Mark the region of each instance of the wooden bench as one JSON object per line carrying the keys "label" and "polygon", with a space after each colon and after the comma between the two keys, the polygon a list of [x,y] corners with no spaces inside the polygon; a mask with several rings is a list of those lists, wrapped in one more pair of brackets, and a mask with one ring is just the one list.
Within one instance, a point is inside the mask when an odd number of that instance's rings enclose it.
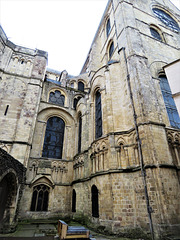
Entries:
{"label": "wooden bench", "polygon": [[59,220],[58,223],[58,233],[60,240],[65,239],[89,239],[89,230],[82,226],[68,226],[68,224],[61,220]]}

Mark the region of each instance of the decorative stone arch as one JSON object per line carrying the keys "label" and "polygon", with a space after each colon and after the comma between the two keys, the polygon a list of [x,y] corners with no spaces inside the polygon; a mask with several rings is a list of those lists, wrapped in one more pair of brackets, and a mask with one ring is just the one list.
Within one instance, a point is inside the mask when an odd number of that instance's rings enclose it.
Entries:
{"label": "decorative stone arch", "polygon": [[13,231],[15,227],[17,222],[16,222],[19,211],[19,204],[22,194],[23,188],[25,181],[25,176],[26,168],[19,161],[15,159],[5,151],[4,150],[0,148],[0,163],[1,161],[0,168],[0,215],[0,232],[6,232]]}
{"label": "decorative stone arch", "polygon": [[[64,122],[65,123],[64,136],[63,146],[62,159],[71,158],[73,153],[70,154],[72,147],[74,143],[75,135],[75,121],[71,114],[64,109],[65,108],[55,107],[53,107],[44,109],[39,113],[38,118],[38,122],[40,122],[42,126],[43,123],[41,146],[38,147],[41,149],[40,156],[42,155],[44,140],[46,130],[46,126],[48,119],[52,117],[56,117],[61,118]],[[67,143],[68,141],[68,145]]]}

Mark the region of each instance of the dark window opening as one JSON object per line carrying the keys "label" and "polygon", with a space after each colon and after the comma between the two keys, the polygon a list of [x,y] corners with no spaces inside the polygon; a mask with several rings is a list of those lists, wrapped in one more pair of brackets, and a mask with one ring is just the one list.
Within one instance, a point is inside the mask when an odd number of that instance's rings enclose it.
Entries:
{"label": "dark window opening", "polygon": [[109,48],[109,58],[110,60],[112,56],[114,51],[114,42],[112,42]]}
{"label": "dark window opening", "polygon": [[7,105],[5,110],[4,115],[6,116],[8,111],[9,105]]}
{"label": "dark window opening", "polygon": [[98,138],[102,136],[102,118],[101,103],[101,95],[99,91],[96,92],[95,101],[95,137]]}
{"label": "dark window opening", "polygon": [[76,97],[78,98],[75,98],[73,103],[73,107],[76,111],[78,101],[82,98],[81,97]]}
{"label": "dark window opening", "polygon": [[44,142],[42,157],[54,158],[61,159],[62,157],[63,146],[64,134],[65,125],[64,121],[60,118],[56,117],[52,117],[48,119],[47,124]]}
{"label": "dark window opening", "polygon": [[150,28],[150,30],[152,37],[153,37],[158,40],[161,41],[162,41],[162,39],[158,31],[153,28]]}
{"label": "dark window opening", "polygon": [[98,194],[98,190],[96,186],[94,184],[91,189],[92,204],[92,215],[93,217],[97,217],[98,219],[99,215],[99,205]]}
{"label": "dark window opening", "polygon": [[61,92],[57,90],[55,92],[51,92],[49,96],[49,102],[52,103],[59,105],[64,106],[65,96],[61,94]]}
{"label": "dark window opening", "polygon": [[79,115],[79,123],[78,136],[78,153],[82,152],[81,151],[81,145],[82,131],[82,117],[83,116]]}
{"label": "dark window opening", "polygon": [[167,26],[172,29],[176,31],[179,31],[179,27],[177,22],[168,14],[162,10],[157,8],[154,8],[153,11],[157,18]]}
{"label": "dark window opening", "polygon": [[33,188],[33,192],[31,206],[31,211],[47,211],[48,209],[49,192],[49,187],[43,184],[39,184],[41,185],[36,186]]}
{"label": "dark window opening", "polygon": [[82,82],[78,82],[78,90],[83,91],[84,91],[84,83]]}
{"label": "dark window opening", "polygon": [[108,19],[106,26],[106,30],[107,38],[109,36],[111,28],[110,21],[110,19]]}
{"label": "dark window opening", "polygon": [[163,97],[165,104],[169,119],[171,126],[176,128],[180,128],[180,120],[179,116],[174,100],[172,96],[171,90],[167,79],[165,75],[162,75],[158,78],[160,78],[160,85]]}
{"label": "dark window opening", "polygon": [[76,192],[73,188],[72,197],[72,212],[76,212]]}

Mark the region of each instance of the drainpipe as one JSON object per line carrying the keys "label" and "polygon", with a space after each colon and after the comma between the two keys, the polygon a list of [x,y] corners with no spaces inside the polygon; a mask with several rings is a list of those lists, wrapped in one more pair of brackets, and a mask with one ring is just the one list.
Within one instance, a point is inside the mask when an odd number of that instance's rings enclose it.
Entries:
{"label": "drainpipe", "polygon": [[152,218],[151,213],[153,212],[151,207],[150,205],[147,187],[146,176],[146,171],[144,167],[144,164],[142,151],[141,140],[139,136],[139,131],[137,121],[137,116],[136,114],[134,102],[133,95],[130,82],[130,78],[126,54],[125,49],[123,46],[120,50],[118,44],[117,30],[114,8],[113,0],[111,0],[113,11],[114,18],[115,32],[116,37],[117,41],[118,53],[119,55],[122,50],[125,62],[126,68],[127,80],[128,88],[130,96],[130,100],[133,111],[133,117],[135,129],[139,155],[140,160],[141,174],[142,176],[144,189],[145,193],[146,203],[149,221],[149,224],[151,235],[152,240],[154,240],[154,234]]}

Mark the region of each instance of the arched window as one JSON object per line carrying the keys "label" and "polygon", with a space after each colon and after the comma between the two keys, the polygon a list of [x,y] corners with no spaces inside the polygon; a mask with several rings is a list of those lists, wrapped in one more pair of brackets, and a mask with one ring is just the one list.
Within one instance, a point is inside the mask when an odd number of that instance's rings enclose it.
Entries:
{"label": "arched window", "polygon": [[99,91],[99,89],[96,93],[95,98],[95,137],[98,138],[102,136],[102,118],[101,103],[101,95]]}
{"label": "arched window", "polygon": [[159,33],[155,28],[151,27],[150,26],[150,30],[152,37],[153,37],[158,40],[161,41],[162,41],[162,39]]}
{"label": "arched window", "polygon": [[73,188],[72,197],[72,212],[76,212],[76,192]]}
{"label": "arched window", "polygon": [[73,103],[73,107],[76,111],[77,104],[78,102],[81,98],[82,97],[77,97],[78,98],[75,98]]}
{"label": "arched window", "polygon": [[57,90],[55,92],[51,92],[49,96],[49,102],[52,103],[57,104],[63,106],[64,106],[65,96],[61,94],[61,92]]}
{"label": "arched window", "polygon": [[82,116],[80,113],[79,117],[79,121],[78,132],[78,153],[82,152],[81,151],[81,144],[82,130]]}
{"label": "arched window", "polygon": [[31,206],[31,211],[47,211],[48,209],[49,190],[49,189],[50,188],[43,184],[39,184],[41,185],[38,185],[33,188],[33,192]]}
{"label": "arched window", "polygon": [[114,43],[113,41],[110,45],[109,50],[109,58],[110,60],[114,51]]}
{"label": "arched window", "polygon": [[152,8],[153,12],[157,18],[167,26],[173,30],[178,31],[179,31],[179,27],[178,24],[169,14],[162,10],[158,8],[153,8],[153,10]]}
{"label": "arched window", "polygon": [[171,90],[167,79],[165,75],[161,75],[159,76],[160,80],[160,85],[161,89],[165,104],[169,119],[171,126],[176,128],[180,128],[180,119],[177,110],[174,100],[172,96]]}
{"label": "arched window", "polygon": [[83,91],[84,91],[84,83],[80,81],[78,83],[78,90]]}
{"label": "arched window", "polygon": [[94,184],[91,189],[92,206],[92,215],[93,217],[97,217],[98,219],[99,215],[99,205],[98,194],[98,190],[96,186]]}
{"label": "arched window", "polygon": [[42,157],[54,158],[61,159],[62,157],[63,146],[64,134],[65,123],[64,122],[61,118],[57,117],[52,117],[48,119],[47,124],[44,142]]}
{"label": "arched window", "polygon": [[106,25],[106,30],[107,38],[109,36],[111,28],[110,19],[108,19]]}

